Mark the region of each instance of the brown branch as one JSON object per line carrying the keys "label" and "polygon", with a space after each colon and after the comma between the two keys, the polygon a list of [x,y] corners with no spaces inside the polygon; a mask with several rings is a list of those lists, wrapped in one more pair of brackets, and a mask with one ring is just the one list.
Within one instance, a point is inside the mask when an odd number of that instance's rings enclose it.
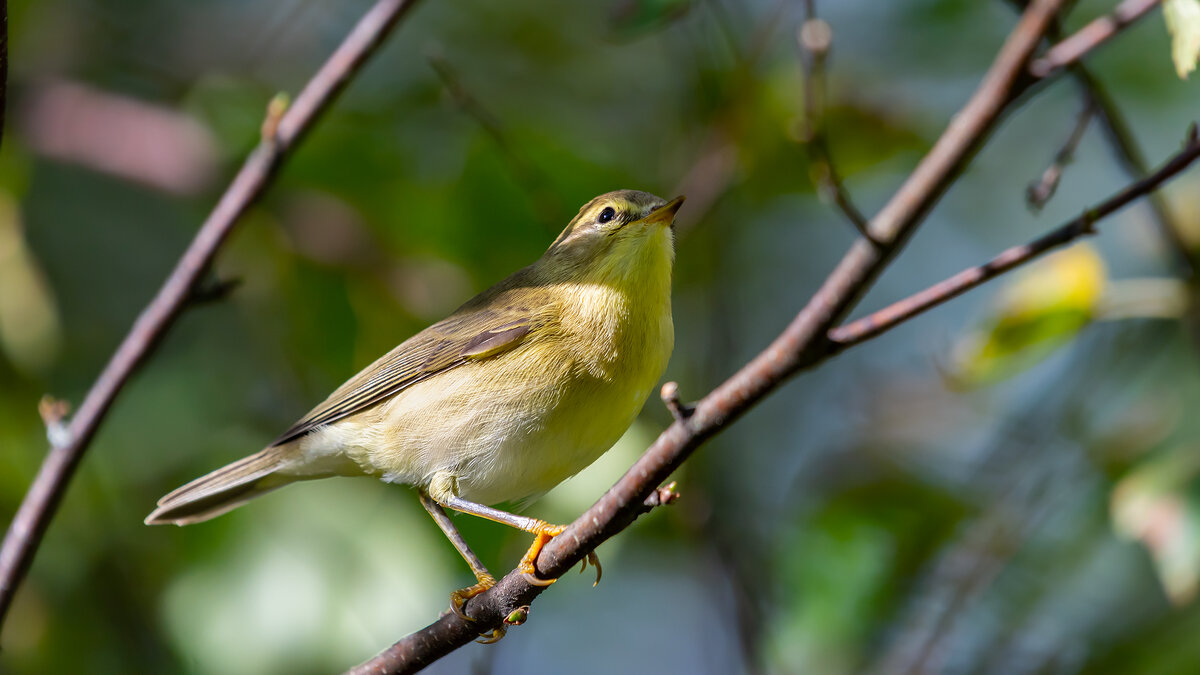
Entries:
{"label": "brown branch", "polygon": [[[1084,65],[1078,64],[1070,69],[1071,75],[1085,91],[1087,96],[1095,103],[1098,118],[1120,165],[1131,178],[1139,179],[1149,174],[1149,166],[1128,124],[1116,103],[1101,84]],[[1171,249],[1178,267],[1191,276],[1192,283],[1200,283],[1196,255],[1184,238],[1181,228],[1172,215],[1165,199],[1161,194],[1153,193],[1147,199],[1161,235]]]}
{"label": "brown branch", "polygon": [[801,49],[804,74],[804,106],[805,114],[804,141],[809,151],[810,173],[821,198],[834,204],[851,223],[863,238],[876,244],[870,234],[868,220],[855,205],[843,183],[832,157],[826,129],[827,95],[826,63],[833,37],[831,26],[816,16],[816,0],[805,0],[805,17],[797,34],[797,41]]}
{"label": "brown branch", "polygon": [[872,338],[995,277],[1079,238],[1094,233],[1095,223],[1122,208],[1134,200],[1147,195],[1185,169],[1200,156],[1200,141],[1193,123],[1184,147],[1157,170],[1051,232],[1029,243],[1009,248],[986,263],[963,271],[874,313],[830,331],[829,336],[839,351]]}
{"label": "brown branch", "polygon": [[[691,416],[670,425],[614,486],[564,531],[547,544],[536,562],[539,577],[557,578],[603,542],[628,526],[646,509],[645,499],[705,441],[725,428],[796,373],[827,359],[836,347],[825,333],[852,308],[993,131],[1000,117],[1028,87],[1040,79],[1026,75],[1028,62],[1063,4],[1063,0],[1034,0],[1013,29],[981,84],[925,158],[871,224],[870,231],[881,246],[859,239],[813,297],[772,345],[697,403]],[[495,587],[471,600],[465,609],[475,621],[467,621],[451,613],[399,641],[350,673],[413,673],[498,625],[511,610],[530,604],[545,588],[529,585],[516,570],[503,577]]]}
{"label": "brown branch", "polygon": [[266,135],[246,161],[150,304],[145,308],[84,399],[68,427],[64,438],[52,441],[51,448],[9,528],[0,551],[0,624],[6,615],[17,588],[26,572],[72,475],[115,399],[136,369],[143,364],[188,303],[197,284],[240,217],[266,189],[283,160],[411,8],[417,0],[378,0],[316,73],[290,107],[280,115],[273,134]]}
{"label": "brown branch", "polygon": [[1066,39],[1060,41],[1030,65],[1030,71],[1036,78],[1044,78],[1061,68],[1077,62],[1085,55],[1129,26],[1160,4],[1160,0],[1124,0],[1111,12],[1092,21]]}
{"label": "brown branch", "polygon": [[1084,104],[1077,117],[1072,132],[1056,154],[1052,162],[1046,169],[1038,180],[1031,182],[1026,191],[1026,198],[1029,205],[1036,209],[1041,209],[1054,195],[1066,168],[1073,160],[1075,152],[1095,112],[1095,104],[1086,94]]}

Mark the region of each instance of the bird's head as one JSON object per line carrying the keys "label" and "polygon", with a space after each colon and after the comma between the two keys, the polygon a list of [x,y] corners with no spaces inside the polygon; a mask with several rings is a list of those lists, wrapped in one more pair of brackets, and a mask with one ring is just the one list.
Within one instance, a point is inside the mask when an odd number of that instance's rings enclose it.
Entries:
{"label": "bird's head", "polygon": [[540,262],[548,275],[555,281],[574,281],[624,285],[664,273],[669,277],[674,258],[674,217],[685,198],[681,196],[668,201],[649,193],[631,190],[621,190],[604,194],[586,203],[547,251]]}

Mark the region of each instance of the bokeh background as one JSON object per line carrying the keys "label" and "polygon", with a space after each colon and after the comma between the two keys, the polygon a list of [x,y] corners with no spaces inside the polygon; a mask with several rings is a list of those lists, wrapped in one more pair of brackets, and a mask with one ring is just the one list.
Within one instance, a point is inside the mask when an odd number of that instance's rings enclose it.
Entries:
{"label": "bokeh background", "polygon": [[[116,404],[72,485],[0,637],[0,672],[323,673],[347,668],[436,617],[471,575],[408,490],[365,479],[337,479],[293,486],[212,522],[188,528],[146,528],[141,522],[158,497],[189,479],[260,448],[354,371],[506,274],[536,258],[584,201],[624,187],[690,197],[679,219],[675,292],[676,349],[667,374],[693,399],[719,383],[779,332],[853,240],[853,229],[814,194],[801,133],[800,3],[769,0],[424,1],[303,144],[221,254],[214,277],[241,281],[229,298],[191,308]],[[1104,222],[1102,235],[1022,277],[978,290],[799,377],[703,448],[677,476],[683,499],[644,518],[599,550],[606,574],[595,590],[588,575],[564,577],[500,645],[466,647],[432,668],[432,673],[1053,672],[1192,673],[1200,659],[1200,610],[1194,600],[1200,558],[1200,335],[1185,318],[1191,297],[1144,203]],[[368,5],[365,0],[23,1],[11,2],[9,115],[0,166],[0,517],[11,518],[47,447],[36,403],[46,392],[76,403],[169,269],[256,138],[266,103],[277,91],[297,91]],[[972,90],[1015,19],[1002,0],[839,0],[820,7],[834,30],[828,126],[833,153],[863,211],[881,207]],[[1050,228],[1127,183],[1096,124],[1088,130],[1055,198],[1039,213],[1026,206],[1023,192],[1070,133],[1080,106],[1078,89],[1062,79],[1013,113],[861,306],[874,309]],[[1156,12],[1088,60],[1155,163],[1177,148],[1187,123],[1200,117],[1200,88],[1176,77],[1161,13]],[[656,399],[614,451],[527,510],[549,520],[569,521],[614,481],[671,418]],[[529,542],[508,529],[461,516],[458,525],[494,571],[509,570]],[[1200,244],[1200,172],[1191,171],[1165,192],[1186,242]],[[1066,24],[1076,28],[1112,3],[1079,1]]]}

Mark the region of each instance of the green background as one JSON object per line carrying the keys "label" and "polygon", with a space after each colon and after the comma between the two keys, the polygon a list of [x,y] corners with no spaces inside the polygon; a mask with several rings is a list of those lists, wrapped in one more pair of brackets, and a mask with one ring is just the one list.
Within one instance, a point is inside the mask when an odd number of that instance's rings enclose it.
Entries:
{"label": "green background", "polygon": [[[322,673],[344,669],[434,619],[471,575],[407,489],[356,478],[294,485],[212,522],[181,529],[142,526],[156,499],[181,483],[260,448],[360,367],[540,253],[588,198],[619,187],[690,196],[679,218],[674,300],[677,346],[667,373],[687,399],[702,396],[765,346],[800,308],[855,236],[850,226],[814,195],[800,129],[799,3],[663,0],[589,2],[424,0],[300,147],[218,257],[215,276],[242,282],[228,299],[190,309],[116,403],[81,467],[0,635],[0,672]],[[676,477],[683,497],[599,548],[605,580],[570,574],[537,601],[527,623],[494,647],[467,646],[430,670],[437,673],[798,672],[1191,673],[1200,656],[1200,609],[1187,598],[1200,566],[1198,334],[1177,318],[1088,321],[1042,361],[981,387],[954,378],[959,345],[997,320],[997,288],[989,286],[800,376],[704,447]],[[277,91],[296,92],[370,3],[321,1],[25,0],[11,3],[9,117],[0,158],[0,517],[9,520],[47,449],[36,401],[45,393],[77,403],[255,142],[266,103]],[[832,149],[861,208],[871,214],[886,201],[973,89],[1015,19],[1005,2],[837,0],[820,7],[833,28],[829,126]],[[1128,182],[1093,124],[1052,203],[1034,214],[1022,197],[1073,127],[1079,92],[1066,79],[1047,88],[1011,115],[861,306],[876,309],[1072,217]],[[1156,12],[1087,60],[1120,103],[1154,162],[1174,151],[1200,108],[1200,90],[1175,76],[1161,14]],[[604,491],[671,420],[655,398],[625,438],[598,463],[525,510],[548,520],[569,521]],[[1113,279],[1171,276],[1172,260],[1142,203],[1104,222],[1095,244]],[[456,521],[494,571],[511,569],[529,537],[472,518]],[[130,119],[169,120],[171,133],[153,137],[150,121],[109,127],[99,105],[66,106],[49,95],[70,83],[99,98],[155,106],[115,109]],[[1192,171],[1166,192],[1191,242],[1200,240],[1200,173]],[[100,140],[106,157],[129,157],[130,170],[54,151]],[[430,62],[444,63],[479,110],[461,105]],[[1153,545],[1119,534],[1112,506],[1130,504],[1131,527]],[[1078,2],[1067,28],[1093,18],[1110,3]]]}

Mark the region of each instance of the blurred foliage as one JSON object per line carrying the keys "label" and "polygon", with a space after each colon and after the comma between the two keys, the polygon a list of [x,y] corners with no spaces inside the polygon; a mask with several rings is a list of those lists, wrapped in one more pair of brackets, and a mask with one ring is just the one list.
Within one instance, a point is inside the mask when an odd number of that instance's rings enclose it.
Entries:
{"label": "blurred foliage", "polygon": [[1086,243],[1079,243],[1064,251],[1054,253],[1009,277],[999,290],[996,306],[990,310],[984,325],[962,338],[956,349],[955,379],[960,383],[976,385],[1011,376],[1046,357],[1051,351],[1069,341],[1094,318],[1106,281],[1107,273],[1100,255]]}
{"label": "blurred foliage", "polygon": [[[0,672],[316,673],[341,670],[433,619],[471,575],[408,490],[368,480],[331,480],[290,487],[209,523],[176,530],[140,524],[158,497],[187,480],[259,448],[357,369],[510,271],[535,259],[586,199],[621,187],[690,196],[679,220],[675,305],[677,348],[667,374],[688,398],[702,395],[762,348],[790,319],[853,239],[853,229],[814,197],[798,131],[802,109],[796,3],[656,0],[577,3],[426,0],[301,146],[219,256],[212,279],[241,281],[228,300],[192,307],[115,405],[66,497],[0,638]],[[1142,204],[1107,219],[1093,243],[953,302],[798,378],[702,449],[678,476],[682,498],[603,546],[604,583],[569,575],[536,603],[527,622],[497,646],[463,648],[432,672],[1068,672],[1191,673],[1200,658],[1195,487],[1200,373],[1191,287],[1169,280],[1174,259]],[[45,392],[77,403],[255,141],[266,105],[278,91],[296,93],[370,2],[21,1],[10,3],[10,122],[0,159],[0,514],[13,514],[47,447],[36,404]],[[819,2],[833,30],[828,128],[834,157],[863,212],[880,207],[973,89],[1014,19],[1004,1]],[[1052,202],[1030,215],[1021,195],[1074,125],[1078,92],[1062,81],[1011,115],[863,304],[864,311],[897,299],[1068,219],[1126,183],[1098,130],[1089,131]],[[1150,158],[1164,157],[1196,114],[1196,85],[1176,78],[1164,24],[1145,20],[1088,60],[1127,113]],[[569,521],[613,483],[671,418],[654,400],[623,441],[594,466],[527,508],[539,517]],[[463,533],[493,570],[511,569],[528,538],[476,519],[458,518]],[[938,372],[976,334],[1000,378],[962,392]],[[1190,242],[1200,240],[1195,170],[1166,192]],[[1081,0],[1065,23],[1069,31],[1111,7],[1109,0]],[[168,191],[152,178],[178,171],[193,178]]]}
{"label": "blurred foliage", "polygon": [[1172,36],[1172,55],[1179,78],[1186,79],[1195,68],[1200,57],[1200,0],[1164,0],[1163,9],[1168,29]]}

